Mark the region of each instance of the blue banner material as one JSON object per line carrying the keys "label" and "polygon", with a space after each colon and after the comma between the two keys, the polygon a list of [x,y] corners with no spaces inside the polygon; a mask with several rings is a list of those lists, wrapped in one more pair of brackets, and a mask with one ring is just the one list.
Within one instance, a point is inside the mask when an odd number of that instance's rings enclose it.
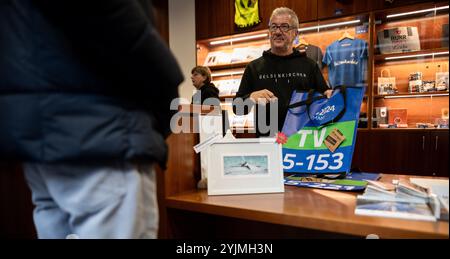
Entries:
{"label": "blue banner material", "polygon": [[[350,171],[356,138],[358,121],[365,90],[363,87],[345,87],[336,87],[331,98],[328,99],[317,92],[296,92],[292,95],[290,105],[282,131],[288,138],[287,142],[283,146],[283,162],[284,172],[289,173],[314,174],[324,174],[347,173]],[[344,142],[333,152],[324,145],[324,141],[334,129],[338,129],[345,138]]]}

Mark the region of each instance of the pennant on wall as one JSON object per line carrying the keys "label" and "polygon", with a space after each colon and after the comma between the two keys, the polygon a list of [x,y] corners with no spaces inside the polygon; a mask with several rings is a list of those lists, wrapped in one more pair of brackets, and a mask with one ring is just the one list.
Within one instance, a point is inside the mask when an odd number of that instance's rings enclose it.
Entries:
{"label": "pennant on wall", "polygon": [[258,24],[260,21],[259,17],[258,4],[258,0],[235,0],[235,22],[238,27],[246,27]]}

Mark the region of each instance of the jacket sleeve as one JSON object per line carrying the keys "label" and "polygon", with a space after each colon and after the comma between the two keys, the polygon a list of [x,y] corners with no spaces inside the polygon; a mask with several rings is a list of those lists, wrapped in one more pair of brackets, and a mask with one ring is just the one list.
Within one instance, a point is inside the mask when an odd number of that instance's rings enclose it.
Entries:
{"label": "jacket sleeve", "polygon": [[108,75],[119,77],[121,82],[127,82],[116,91],[129,95],[132,91],[134,96],[146,96],[147,102],[151,102],[152,111],[157,112],[156,116],[167,121],[171,120],[164,117],[171,116],[169,105],[173,98],[178,97],[178,86],[183,80],[183,76],[175,58],[156,30],[151,21],[151,13],[146,11],[139,1],[121,0],[98,0],[92,1],[70,0],[34,0],[36,7],[56,26],[60,27],[76,48],[101,70],[107,67]]}
{"label": "jacket sleeve", "polygon": [[214,86],[210,87],[208,87],[202,90],[201,91],[201,100],[202,104],[211,105],[220,106],[220,99],[218,94],[218,90],[216,90],[212,87],[216,87]]}

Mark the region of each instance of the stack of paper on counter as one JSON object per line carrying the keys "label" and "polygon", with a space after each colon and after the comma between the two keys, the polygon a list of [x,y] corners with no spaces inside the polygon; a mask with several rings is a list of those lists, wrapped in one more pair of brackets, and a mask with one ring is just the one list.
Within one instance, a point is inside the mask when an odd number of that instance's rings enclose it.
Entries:
{"label": "stack of paper on counter", "polygon": [[401,182],[396,186],[392,187],[387,184],[382,184],[378,182],[369,182],[369,183],[363,195],[357,196],[357,202],[355,210],[355,214],[359,215],[376,216],[408,219],[413,220],[418,220],[435,221],[440,218],[440,211],[441,209],[438,198],[435,194],[431,193],[430,189],[408,182]]}
{"label": "stack of paper on counter", "polygon": [[431,193],[436,195],[438,199],[441,209],[439,219],[449,221],[449,179],[441,179],[419,178],[410,178],[411,183],[424,188],[428,188],[431,192]]}

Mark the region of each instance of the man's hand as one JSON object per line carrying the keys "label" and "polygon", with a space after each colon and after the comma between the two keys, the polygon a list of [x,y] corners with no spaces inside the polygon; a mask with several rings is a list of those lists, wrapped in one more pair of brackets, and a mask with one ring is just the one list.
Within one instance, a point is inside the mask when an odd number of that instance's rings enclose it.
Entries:
{"label": "man's hand", "polygon": [[326,90],[324,93],[325,96],[326,94],[327,98],[330,98],[332,96],[333,90],[329,89],[331,90]]}
{"label": "man's hand", "polygon": [[266,89],[263,90],[257,91],[256,91],[250,94],[250,99],[255,103],[264,103],[264,104],[277,99],[277,97],[270,91]]}

